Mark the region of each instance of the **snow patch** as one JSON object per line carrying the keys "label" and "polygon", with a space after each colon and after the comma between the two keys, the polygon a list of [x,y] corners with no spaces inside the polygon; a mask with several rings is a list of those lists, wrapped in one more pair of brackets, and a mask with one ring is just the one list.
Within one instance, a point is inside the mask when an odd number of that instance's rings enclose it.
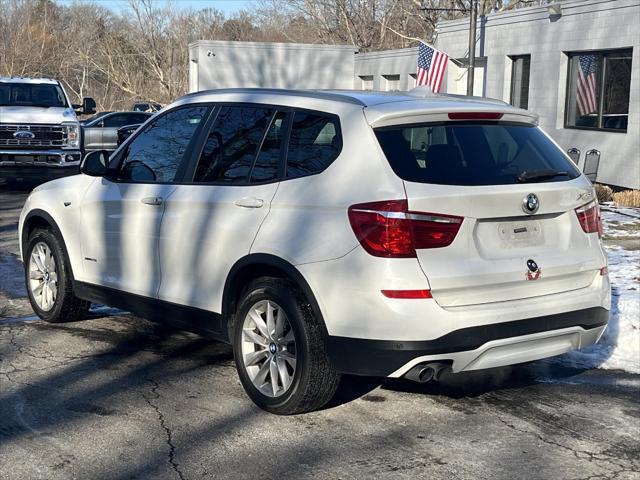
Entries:
{"label": "snow patch", "polygon": [[640,208],[617,208],[612,205],[606,205],[603,209],[604,237],[604,247],[607,253],[609,273],[612,285],[612,307],[609,325],[599,343],[591,347],[569,353],[557,359],[560,363],[582,368],[620,369],[631,373],[640,374]]}

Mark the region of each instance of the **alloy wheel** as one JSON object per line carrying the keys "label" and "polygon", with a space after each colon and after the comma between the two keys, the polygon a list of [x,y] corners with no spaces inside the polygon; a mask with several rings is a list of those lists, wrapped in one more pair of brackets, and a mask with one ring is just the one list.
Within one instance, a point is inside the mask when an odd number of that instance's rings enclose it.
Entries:
{"label": "alloy wheel", "polygon": [[241,354],[245,369],[254,386],[263,394],[269,397],[278,397],[286,393],[293,382],[297,362],[295,337],[285,311],[275,302],[268,300],[263,300],[254,304],[249,310],[244,319],[242,333]]}
{"label": "alloy wheel", "polygon": [[38,242],[32,250],[29,262],[29,287],[32,295],[38,307],[44,311],[48,311],[52,309],[55,303],[58,292],[58,277],[55,259],[49,246],[43,242]]}

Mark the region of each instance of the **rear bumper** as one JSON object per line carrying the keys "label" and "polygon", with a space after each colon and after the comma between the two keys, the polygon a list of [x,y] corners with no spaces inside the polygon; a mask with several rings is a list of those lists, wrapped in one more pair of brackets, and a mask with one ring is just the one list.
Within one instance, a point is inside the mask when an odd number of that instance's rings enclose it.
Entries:
{"label": "rear bumper", "polygon": [[561,354],[573,349],[580,348],[593,344],[600,338],[609,320],[609,311],[601,306],[563,313],[507,322],[495,323],[454,330],[438,338],[425,341],[393,341],[330,336],[328,340],[329,353],[335,367],[341,372],[355,375],[400,377],[414,366],[423,362],[450,361],[454,372],[494,367],[525,362]]}

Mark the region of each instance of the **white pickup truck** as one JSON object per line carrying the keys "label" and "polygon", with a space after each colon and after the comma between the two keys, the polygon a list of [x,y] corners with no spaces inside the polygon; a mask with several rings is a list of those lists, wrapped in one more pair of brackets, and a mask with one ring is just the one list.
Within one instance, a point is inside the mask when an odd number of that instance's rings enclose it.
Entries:
{"label": "white pickup truck", "polygon": [[81,132],[76,112],[84,114],[95,113],[95,101],[89,97],[84,97],[82,105],[72,104],[60,82],[54,79],[36,78],[0,78],[0,178],[10,183],[22,180],[39,182],[78,173],[81,158],[80,139]]}

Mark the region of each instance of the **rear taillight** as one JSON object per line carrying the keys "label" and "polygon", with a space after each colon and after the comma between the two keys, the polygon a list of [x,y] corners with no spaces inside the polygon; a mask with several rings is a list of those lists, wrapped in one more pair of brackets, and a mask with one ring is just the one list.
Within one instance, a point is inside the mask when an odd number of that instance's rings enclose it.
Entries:
{"label": "rear taillight", "polygon": [[390,200],[353,205],[348,210],[349,221],[356,236],[367,252],[374,256],[394,258],[416,258],[416,250],[430,248],[446,247],[452,243],[463,221],[463,217],[408,211],[408,204],[406,200]]}
{"label": "rear taillight", "polygon": [[580,225],[585,233],[597,233],[599,237],[602,237],[603,229],[599,206],[596,200],[592,200],[592,201],[580,207],[575,209]]}

